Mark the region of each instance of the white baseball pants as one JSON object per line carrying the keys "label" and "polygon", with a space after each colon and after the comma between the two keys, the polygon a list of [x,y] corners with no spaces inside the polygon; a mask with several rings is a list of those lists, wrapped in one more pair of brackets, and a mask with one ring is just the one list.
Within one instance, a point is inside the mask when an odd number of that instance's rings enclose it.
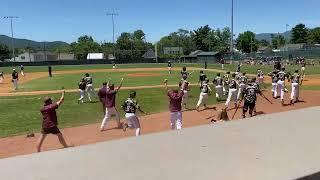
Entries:
{"label": "white baseball pants", "polygon": [[85,94],[85,91],[80,89],[79,90],[80,98],[77,100],[80,101],[83,103],[84,98]]}
{"label": "white baseball pants", "polygon": [[182,128],[182,112],[180,111],[178,112],[172,112],[170,113],[171,129],[181,130]]}
{"label": "white baseball pants", "polygon": [[265,77],[261,76],[259,77],[258,78],[258,84],[263,84],[264,80],[264,78]]}
{"label": "white baseball pants", "polygon": [[229,92],[227,100],[225,104],[225,105],[227,108],[231,100],[233,100],[235,104],[236,102],[237,104],[237,89],[229,89]]}
{"label": "white baseball pants", "polygon": [[[284,100],[284,93],[285,85],[284,81],[279,80],[277,84],[278,89],[280,89],[280,92],[281,100]],[[279,92],[275,91],[275,97],[277,97],[277,93]]]}
{"label": "white baseball pants", "polygon": [[188,98],[188,91],[184,90],[184,94],[182,98],[182,105],[183,105],[187,104]]}
{"label": "white baseball pants", "polygon": [[291,96],[291,100],[298,99],[299,97],[299,84],[297,83],[292,83],[292,89]]}
{"label": "white baseball pants", "polygon": [[106,113],[104,117],[100,128],[103,130],[107,125],[107,123],[111,118],[112,115],[115,115],[118,122],[120,121],[120,116],[116,108],[114,107],[110,108],[106,108]]}
{"label": "white baseball pants", "polygon": [[237,100],[240,100],[241,92],[242,94],[245,90],[246,86],[245,84],[240,84],[239,87],[237,98]]}
{"label": "white baseball pants", "polygon": [[136,136],[140,136],[140,123],[138,117],[133,113],[126,113],[125,116],[128,123],[128,127],[132,129],[136,129]]}
{"label": "white baseball pants", "polygon": [[219,85],[215,87],[216,91],[216,98],[220,99],[221,97],[222,99],[223,93],[223,86]]}
{"label": "white baseball pants", "polygon": [[86,91],[88,96],[89,101],[91,101],[91,97],[94,96],[95,91],[92,84],[88,84],[86,87]]}
{"label": "white baseball pants", "polygon": [[14,90],[18,90],[18,79],[13,79],[13,82]]}
{"label": "white baseball pants", "polygon": [[198,108],[201,104],[205,104],[206,106],[208,99],[208,93],[205,93],[201,92],[199,98],[197,105]]}

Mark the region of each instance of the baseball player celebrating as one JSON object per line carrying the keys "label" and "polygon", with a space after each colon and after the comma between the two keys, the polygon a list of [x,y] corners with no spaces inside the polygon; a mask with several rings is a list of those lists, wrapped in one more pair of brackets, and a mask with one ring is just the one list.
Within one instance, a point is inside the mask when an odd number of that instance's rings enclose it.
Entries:
{"label": "baseball player celebrating", "polygon": [[172,66],[171,61],[168,61],[168,69],[170,75],[172,72]]}
{"label": "baseball player celebrating", "polygon": [[264,81],[264,75],[262,70],[260,69],[259,68],[257,72],[258,84],[261,85],[262,85]]}
{"label": "baseball player celebrating", "polygon": [[187,109],[188,95],[188,91],[190,90],[189,87],[189,82],[187,80],[187,76],[188,75],[184,74],[182,80],[180,81],[179,86],[184,92],[182,100],[182,106],[186,109]]}
{"label": "baseball player celebrating", "polygon": [[268,74],[271,78],[272,84],[272,88],[271,90],[273,99],[274,98],[278,98],[276,97],[275,96],[275,92],[278,91],[278,82],[277,84],[278,80],[278,70],[274,69],[273,71]]}
{"label": "baseball player celebrating", "polygon": [[78,105],[81,101],[81,103],[84,103],[84,99],[86,87],[86,83],[84,78],[82,78],[79,83],[78,85],[79,87],[80,98],[78,100]]}
{"label": "baseball player celebrating", "polygon": [[108,88],[109,90],[109,80],[108,82],[104,82],[102,86],[99,90],[97,95],[98,95],[100,102],[101,102],[104,114],[105,116],[106,112],[105,102],[106,96],[106,92]]}
{"label": "baseball player celebrating", "polygon": [[121,128],[120,117],[120,116],[116,108],[115,107],[116,95],[122,86],[123,80],[123,78],[122,77],[120,84],[116,90],[114,90],[114,84],[111,84],[106,90],[104,104],[105,102],[105,108],[106,106],[105,113],[106,111],[105,116],[102,122],[100,129],[101,132],[104,131],[108,121],[110,120],[112,115],[115,115],[117,122],[118,128]]}
{"label": "baseball player celebrating", "polygon": [[306,62],[304,58],[303,58],[300,63],[301,65],[301,77],[302,75],[301,79],[303,80],[305,77],[305,76]]}
{"label": "baseball player celebrating", "polygon": [[256,104],[256,98],[257,100],[256,94],[258,94],[262,95],[261,91],[260,90],[254,83],[255,83],[255,79],[251,79],[253,80],[250,80],[244,91],[244,100],[243,113],[242,115],[244,119],[246,117],[246,113],[248,110],[249,108],[249,114],[251,118],[253,116],[253,112],[255,108]]}
{"label": "baseball player celebrating", "polygon": [[12,81],[14,88],[14,90],[18,90],[18,81],[19,77],[18,72],[14,69],[13,68],[12,77]]}
{"label": "baseball player celebrating", "polygon": [[136,115],[136,110],[138,110],[143,113],[146,114],[141,108],[138,103],[135,99],[136,95],[136,93],[135,91],[131,91],[128,99],[123,103],[122,107],[126,113],[125,116],[128,123],[124,123],[123,126],[123,131],[126,131],[127,128],[134,129],[136,129],[135,135],[138,136],[140,136],[140,130],[141,128],[139,120],[137,116]]}
{"label": "baseball player celebrating", "polygon": [[201,70],[200,73],[199,80],[199,84],[200,88],[201,88],[204,81],[206,80],[207,76],[205,75],[203,70]]}
{"label": "baseball player celebrating", "polygon": [[167,84],[167,79],[165,79],[164,84],[165,84],[165,88],[167,92],[167,96],[169,97],[170,120],[171,124],[170,125],[172,130],[177,129],[177,130],[181,130],[182,128],[182,101],[184,94],[184,86],[186,86],[186,84],[184,81],[183,83],[180,89],[181,90],[169,90]]}
{"label": "baseball player celebrating", "polygon": [[247,82],[247,80],[246,73],[242,73],[242,74],[239,79],[239,88],[237,98],[237,100],[241,100],[240,99],[244,92],[246,88]]}
{"label": "baseball player celebrating", "polygon": [[[282,68],[282,70],[278,72],[277,77],[278,75],[278,80],[277,84],[279,85],[277,85],[280,90],[281,104],[284,105],[284,100],[285,86],[285,82],[286,76],[288,79],[288,76],[286,72],[285,73],[285,68]],[[277,93],[279,92],[275,91],[275,97],[278,97]]]}
{"label": "baseball player celebrating", "polygon": [[[207,109],[207,106],[206,106],[208,99],[208,97],[212,90],[211,89],[208,83],[209,83],[209,80],[210,79],[206,78],[201,87],[201,91],[198,102],[196,108],[199,113],[200,109],[199,109],[201,104],[203,104],[205,109]],[[221,93],[222,91],[222,85],[221,87]]]}
{"label": "baseball player celebrating", "polygon": [[298,102],[299,96],[299,89],[300,79],[301,77],[298,70],[297,69],[293,75],[292,75],[290,79],[291,79],[292,86],[292,90],[290,98],[291,98],[290,101],[290,103],[291,105],[295,103],[296,102]]}
{"label": "baseball player celebrating", "polygon": [[20,72],[22,76],[25,76],[24,71],[24,66],[22,65],[20,65]]}
{"label": "baseball player celebrating", "polygon": [[4,73],[2,72],[0,72],[0,82],[1,84],[4,79]]}
{"label": "baseball player celebrating", "polygon": [[46,97],[44,100],[44,105],[41,109],[40,111],[43,117],[42,127],[41,136],[38,141],[37,144],[37,152],[39,152],[41,151],[41,147],[43,143],[43,142],[48,134],[53,134],[57,136],[61,144],[65,148],[69,147],[66,142],[63,136],[58,127],[58,123],[57,118],[56,109],[62,105],[64,101],[64,98],[65,92],[63,92],[61,97],[60,100],[55,103],[54,103],[50,97]]}
{"label": "baseball player celebrating", "polygon": [[230,76],[230,72],[227,72],[223,77],[224,82],[223,83],[223,89],[224,95],[228,95],[229,89],[229,84]]}
{"label": "baseball player celebrating", "polygon": [[235,108],[237,108],[237,83],[235,79],[236,75],[237,74],[232,74],[232,78],[229,83],[229,91],[227,100],[225,104],[226,108],[228,108],[230,101],[233,100],[234,102]]}
{"label": "baseball player celebrating", "polygon": [[88,98],[90,102],[92,101],[91,97],[95,94],[93,85],[93,81],[92,77],[90,77],[89,73],[86,73],[85,75],[85,79],[84,77],[86,84],[86,90],[88,97]]}
{"label": "baseball player celebrating", "polygon": [[217,73],[217,77],[214,78],[213,83],[215,86],[216,93],[216,97],[217,101],[220,101],[221,97],[222,99],[223,93],[223,79],[221,78],[221,74],[219,73]]}

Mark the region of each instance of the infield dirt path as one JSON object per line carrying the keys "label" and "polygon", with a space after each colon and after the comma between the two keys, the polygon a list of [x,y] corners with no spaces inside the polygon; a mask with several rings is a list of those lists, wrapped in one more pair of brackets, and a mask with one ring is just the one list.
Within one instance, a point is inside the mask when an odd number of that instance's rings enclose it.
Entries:
{"label": "infield dirt path", "polygon": [[[99,128],[100,124],[94,124],[83,126],[63,129],[62,132],[66,138],[67,142],[77,146],[119,139],[127,137],[134,136],[134,131],[130,130],[126,132],[118,129],[111,129],[115,126],[115,122],[111,121],[109,124],[110,130],[100,133]],[[268,92],[264,92],[271,101],[275,103],[272,105],[265,100],[260,98],[258,100],[257,110],[259,115],[267,114],[286,111],[314,106],[320,106],[320,91],[303,91],[300,98],[306,102],[300,102],[292,106],[281,106],[279,100],[275,100],[271,98]],[[5,158],[20,155],[30,154],[35,152],[36,139],[40,136],[37,133],[35,138],[26,138],[26,136],[19,136],[0,139],[0,158]],[[157,133],[155,132],[169,131],[169,113],[167,112],[144,116],[140,118],[142,130],[142,134]],[[183,112],[183,123],[185,128],[202,125],[210,124],[211,117],[217,112],[212,109],[210,110],[206,110],[199,113],[195,111],[189,111]],[[48,136],[43,146],[43,150],[47,151],[61,148],[56,137],[54,136]],[[234,109],[227,112],[230,118],[235,111]],[[241,108],[236,115],[237,120],[241,115]],[[224,105],[220,105],[215,106],[219,109]],[[286,99],[289,99],[289,94],[286,94]],[[307,121],[309,119],[300,119],[303,121]]]}

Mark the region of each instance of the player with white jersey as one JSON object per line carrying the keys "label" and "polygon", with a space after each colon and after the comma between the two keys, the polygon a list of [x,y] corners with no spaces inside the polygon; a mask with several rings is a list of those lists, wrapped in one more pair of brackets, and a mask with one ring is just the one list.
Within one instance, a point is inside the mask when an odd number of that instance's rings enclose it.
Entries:
{"label": "player with white jersey", "polygon": [[[182,76],[181,82],[180,80],[179,86],[183,91],[184,92],[182,100],[182,106],[186,109],[187,109],[188,95],[188,91],[190,91],[189,86],[189,82],[187,80],[187,76],[188,75],[184,74]],[[182,85],[185,84],[184,86]]]}
{"label": "player with white jersey", "polygon": [[0,72],[0,82],[1,84],[4,79],[4,73],[2,72]]}
{"label": "player with white jersey", "polygon": [[290,79],[291,79],[292,86],[292,90],[290,98],[290,104],[294,104],[294,103],[299,101],[299,89],[300,79],[301,77],[298,70],[297,69],[293,75],[292,75]]}
{"label": "player with white jersey", "polygon": [[169,74],[173,73],[172,72],[172,66],[171,61],[168,61],[168,65],[167,63]]}
{"label": "player with white jersey", "polygon": [[205,75],[203,70],[201,70],[200,73],[199,80],[199,84],[200,88],[201,88],[204,81],[206,80],[207,76]]}
{"label": "player with white jersey", "polygon": [[80,103],[84,103],[84,99],[86,86],[86,83],[84,79],[85,78],[81,79],[78,85],[79,86],[79,90],[80,98],[78,100],[78,105]]}
{"label": "player with white jersey", "polygon": [[275,95],[275,92],[278,91],[278,70],[275,69],[275,70],[271,72],[268,74],[271,78],[272,86],[271,93],[272,91],[272,97],[277,98]]}
{"label": "player with white jersey", "polygon": [[301,79],[303,80],[305,77],[306,63],[304,59],[302,59],[300,63],[301,65],[301,77],[302,75]]}
{"label": "player with white jersey", "polygon": [[223,91],[224,95],[227,95],[229,91],[229,84],[230,76],[230,72],[227,72],[223,77]]}
{"label": "player with white jersey", "polygon": [[128,99],[123,103],[122,107],[126,114],[125,115],[127,121],[128,122],[123,124],[123,131],[126,131],[127,128],[134,129],[136,129],[135,135],[138,136],[140,136],[140,130],[141,128],[139,120],[137,116],[136,115],[136,110],[138,110],[143,113],[146,114],[145,112],[141,110],[141,108],[138,103],[135,99],[136,95],[136,93],[135,91],[131,91]]}
{"label": "player with white jersey", "polygon": [[257,74],[258,81],[259,85],[262,85],[264,81],[264,75],[262,70],[260,69],[258,69]]}
{"label": "player with white jersey", "polygon": [[[285,68],[282,68],[282,70],[278,72],[277,77],[278,75],[278,80],[277,84],[279,85],[277,85],[280,90],[280,94],[281,100],[282,105],[284,105],[284,101],[285,85],[285,80],[288,76],[286,72],[285,73]],[[277,97],[277,91],[275,91],[275,97]]]}
{"label": "player with white jersey", "polygon": [[215,86],[216,93],[216,97],[217,101],[220,101],[221,97],[222,99],[223,93],[223,78],[221,78],[221,74],[219,73],[217,73],[217,77],[214,78],[213,83]]}
{"label": "player with white jersey", "polygon": [[229,91],[227,100],[225,104],[226,108],[228,108],[230,101],[233,100],[234,102],[235,108],[237,108],[237,83],[235,79],[236,75],[237,74],[232,74],[232,78],[229,83]]}
{"label": "player with white jersey", "polygon": [[[207,109],[207,108],[206,104],[207,106],[208,97],[212,90],[211,89],[208,83],[209,83],[209,79],[207,77],[203,83],[202,82],[201,90],[198,102],[196,108],[199,113],[200,110],[199,109],[201,104],[203,104],[205,109]],[[222,89],[222,86],[221,87]]]}
{"label": "player with white jersey", "polygon": [[247,85],[248,78],[246,77],[246,73],[242,73],[242,75],[240,77],[238,83],[239,81],[239,88],[237,98],[238,102],[240,100],[242,95],[244,92]]}
{"label": "player with white jersey", "polygon": [[90,102],[92,101],[91,97],[94,96],[95,92],[93,85],[93,80],[87,72],[85,75],[85,79],[84,77],[86,84],[86,90],[88,97],[88,98]]}

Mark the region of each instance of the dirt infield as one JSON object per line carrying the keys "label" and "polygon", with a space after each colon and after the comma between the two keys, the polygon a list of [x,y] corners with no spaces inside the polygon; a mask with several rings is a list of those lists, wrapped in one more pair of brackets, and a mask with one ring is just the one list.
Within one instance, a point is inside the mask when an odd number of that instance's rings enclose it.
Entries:
{"label": "dirt infield", "polygon": [[[133,131],[124,132],[118,129],[111,129],[116,126],[114,121],[109,123],[110,130],[100,133],[99,128],[100,124],[93,124],[79,127],[62,129],[62,131],[68,142],[76,146],[124,138],[135,135]],[[320,106],[320,91],[303,91],[300,96],[304,102],[300,102],[292,106],[287,105],[283,107],[280,104],[279,100],[275,100],[270,97],[270,93],[266,92],[265,93],[271,100],[274,104],[272,105],[265,100],[260,98],[258,100],[257,111],[259,115],[274,113],[314,106]],[[35,152],[36,139],[40,134],[36,134],[36,138],[28,138],[24,136],[19,136],[0,139],[0,158],[10,157],[19,155],[30,154]],[[142,134],[157,133],[155,132],[169,131],[169,113],[165,112],[146,116],[140,118],[142,130]],[[217,112],[212,109],[203,111],[199,113],[195,111],[187,111],[183,113],[183,119],[184,127],[191,127],[201,125],[210,124],[211,117]],[[44,150],[46,151],[61,148],[56,137],[50,135],[44,144]],[[241,115],[241,111],[240,109],[236,115],[237,120]],[[228,115],[231,117],[235,110],[228,111]],[[286,99],[289,99],[289,94],[287,92]],[[218,109],[223,105],[217,105],[216,108]],[[309,119],[302,119],[302,121],[306,121]]]}
{"label": "dirt infield", "polygon": [[133,73],[131,74],[126,75],[129,77],[152,77],[161,76],[161,74],[153,73]]}

